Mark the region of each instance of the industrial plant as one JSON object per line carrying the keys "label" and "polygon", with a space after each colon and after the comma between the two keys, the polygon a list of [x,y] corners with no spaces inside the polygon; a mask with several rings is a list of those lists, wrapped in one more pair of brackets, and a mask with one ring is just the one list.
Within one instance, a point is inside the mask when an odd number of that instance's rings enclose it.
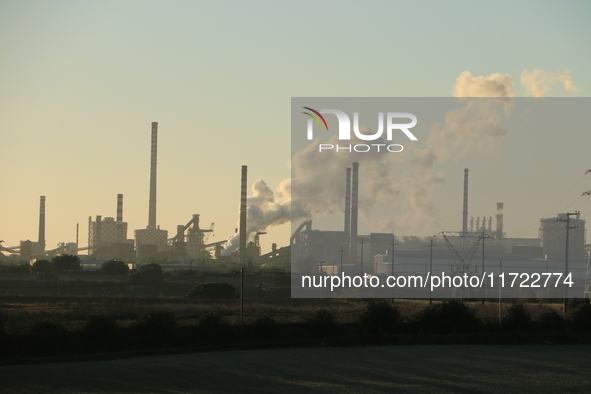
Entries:
{"label": "industrial plant", "polygon": [[[344,224],[343,230],[325,231],[314,229],[312,220],[304,220],[294,231],[290,240],[292,269],[295,274],[316,273],[331,275],[365,275],[395,274],[424,275],[444,272],[460,275],[496,270],[501,260],[505,269],[511,269],[516,272],[563,272],[567,238],[570,264],[569,269],[575,278],[585,283],[584,289],[577,289],[589,297],[591,289],[589,275],[591,271],[588,255],[589,245],[585,245],[586,233],[584,219],[572,218],[567,231],[562,216],[540,219],[539,238],[509,238],[504,231],[504,202],[496,203],[496,224],[493,230],[492,216],[473,217],[469,219],[468,200],[469,194],[468,169],[464,169],[464,185],[462,207],[462,230],[440,231],[431,237],[408,236],[391,233],[358,234],[359,186],[360,167],[358,162],[353,162],[351,167],[345,168]],[[302,293],[304,297],[313,296],[309,293]]]}
{"label": "industrial plant", "polygon": [[[8,261],[19,262],[33,262],[40,259],[66,254],[79,256],[83,262],[89,261],[87,268],[96,268],[96,261],[102,262],[113,259],[127,262],[164,261],[169,260],[180,261],[188,264],[193,261],[217,259],[221,261],[239,261],[243,263],[248,259],[258,258],[261,254],[259,238],[267,232],[257,231],[250,240],[246,231],[247,199],[247,165],[242,166],[240,214],[240,248],[228,256],[222,256],[222,251],[227,241],[207,243],[207,236],[214,231],[214,222],[205,228],[201,228],[200,215],[196,212],[186,224],[178,224],[174,237],[169,237],[169,232],[157,225],[157,165],[158,143],[158,122],[152,122],[151,129],[149,200],[148,223],[146,228],[134,230],[133,238],[128,238],[128,223],[123,220],[123,194],[117,194],[116,217],[99,215],[88,217],[88,239],[87,246],[79,246],[79,223],[76,227],[76,242],[61,242],[55,249],[47,249],[45,239],[46,219],[46,196],[40,196],[38,241],[22,240],[18,246],[5,246],[0,244],[0,259]],[[277,249],[274,243],[273,250]]]}
{"label": "industrial plant", "polygon": [[[185,224],[178,224],[173,236],[165,229],[161,229],[157,220],[157,180],[158,122],[152,122],[151,131],[148,219],[146,228],[136,229],[130,239],[128,225],[123,216],[123,194],[117,194],[115,216],[94,215],[88,217],[87,246],[79,245],[79,224],[76,228],[76,242],[61,242],[56,249],[48,249],[45,242],[47,198],[40,195],[38,241],[22,240],[18,246],[0,246],[0,258],[8,262],[29,262],[63,254],[80,255],[82,266],[88,269],[100,267],[100,263],[113,259],[135,264],[158,261],[176,262],[176,267],[190,266],[194,261],[222,262],[242,266],[246,264],[275,265],[291,269],[294,273],[317,272],[335,275],[340,273],[380,275],[398,272],[426,274],[427,269],[459,273],[475,273],[502,260],[506,266],[513,266],[522,270],[558,270],[563,266],[567,236],[572,269],[575,276],[587,278],[590,271],[584,219],[573,217],[567,231],[561,217],[541,218],[538,238],[511,238],[504,231],[504,202],[497,202],[494,229],[492,215],[469,216],[469,168],[464,170],[461,230],[441,231],[431,237],[421,237],[383,232],[359,233],[359,180],[364,171],[358,162],[353,162],[350,167],[344,168],[343,229],[323,230],[314,229],[311,217],[293,224],[289,245],[282,247],[273,244],[271,252],[262,255],[259,237],[267,233],[264,228],[254,230],[248,227],[247,165],[241,167],[239,226],[229,240],[208,243],[208,237],[214,230],[214,223],[203,225],[200,213],[194,213]],[[227,247],[235,241],[236,248]]]}

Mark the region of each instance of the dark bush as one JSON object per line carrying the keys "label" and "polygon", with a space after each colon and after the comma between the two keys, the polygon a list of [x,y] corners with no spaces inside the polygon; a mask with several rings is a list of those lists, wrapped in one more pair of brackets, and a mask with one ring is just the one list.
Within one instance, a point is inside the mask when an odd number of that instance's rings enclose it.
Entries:
{"label": "dark bush", "polygon": [[258,318],[254,321],[251,327],[254,335],[263,339],[270,339],[276,336],[278,329],[278,325],[276,321],[271,317],[266,315]]}
{"label": "dark bush", "polygon": [[522,332],[527,331],[531,328],[532,322],[531,315],[527,311],[524,304],[520,303],[513,304],[508,307],[505,316],[503,316],[502,325],[504,331],[516,332]]}
{"label": "dark bush", "polygon": [[137,283],[157,283],[163,281],[163,274],[161,266],[157,264],[153,263],[141,267],[139,271],[131,273],[129,277],[130,282]]}
{"label": "dark bush", "polygon": [[24,263],[20,263],[17,265],[4,265],[0,266],[0,272],[3,273],[27,273],[31,272],[31,267],[30,263],[26,262],[22,262]]}
{"label": "dark bush", "polygon": [[110,351],[118,349],[120,345],[121,331],[114,317],[107,315],[91,315],[82,331],[85,342],[85,346],[88,350],[102,352]]}
{"label": "dark bush", "polygon": [[4,348],[5,332],[5,322],[4,317],[0,311],[0,356],[2,356],[4,352],[3,353]]}
{"label": "dark bush", "polygon": [[31,267],[31,272],[36,273],[47,273],[54,272],[54,268],[52,263],[50,261],[46,260],[37,260]]}
{"label": "dark bush", "polygon": [[117,333],[119,328],[115,320],[112,316],[104,315],[93,315],[89,318],[84,330],[89,334],[96,337],[103,336],[111,336]]}
{"label": "dark bush", "polygon": [[157,338],[163,342],[167,336],[171,334],[176,325],[176,318],[173,312],[163,310],[158,311],[154,311],[143,314],[140,317],[136,327],[139,331],[147,334],[154,338]]}
{"label": "dark bush", "polygon": [[481,329],[481,324],[478,320],[473,312],[462,302],[458,300],[446,300],[438,304],[434,304],[429,306],[419,313],[416,320],[418,330],[428,334],[456,334],[474,332]]}
{"label": "dark bush", "polygon": [[207,313],[200,318],[198,322],[197,331],[202,339],[211,340],[219,340],[225,338],[229,333],[229,324],[225,321],[221,315],[214,313]]}
{"label": "dark bush", "polygon": [[129,268],[127,264],[121,261],[115,260],[109,260],[104,263],[101,268],[101,273],[111,275],[125,275],[129,273]]}
{"label": "dark bush", "polygon": [[370,301],[366,306],[360,317],[360,321],[362,328],[372,334],[390,334],[395,333],[398,327],[400,319],[400,313],[397,307],[390,304],[384,301]]}
{"label": "dark bush", "polygon": [[564,318],[559,314],[555,311],[551,310],[543,313],[538,316],[537,321],[538,326],[542,331],[551,332],[560,332],[566,330],[566,322]]}
{"label": "dark bush", "polygon": [[68,337],[68,333],[66,329],[60,325],[51,321],[39,320],[33,324],[29,332],[30,338],[31,338],[30,345],[35,349],[35,353],[39,355],[48,356],[60,355],[64,353],[64,351]]}
{"label": "dark bush", "polygon": [[571,312],[569,316],[569,322],[573,330],[580,332],[591,332],[591,304],[587,303],[583,303]]}
{"label": "dark bush", "polygon": [[320,337],[326,337],[331,335],[335,333],[337,329],[336,319],[335,318],[334,313],[326,309],[320,309],[315,312],[308,320],[308,324],[312,335]]}
{"label": "dark bush", "polygon": [[52,263],[53,267],[56,272],[65,272],[80,271],[81,269],[80,260],[77,256],[65,254],[58,256],[52,258]]}
{"label": "dark bush", "polygon": [[188,298],[236,298],[237,294],[235,286],[229,283],[219,282],[210,282],[206,283],[200,284],[193,288],[187,295]]}

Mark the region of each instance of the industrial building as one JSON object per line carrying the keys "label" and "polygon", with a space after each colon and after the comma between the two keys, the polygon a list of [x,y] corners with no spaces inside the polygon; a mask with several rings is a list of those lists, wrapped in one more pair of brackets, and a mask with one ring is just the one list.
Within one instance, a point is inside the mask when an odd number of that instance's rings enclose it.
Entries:
{"label": "industrial building", "polygon": [[[554,217],[540,220],[539,236],[540,244],[543,250],[543,254],[550,257],[561,258],[565,257],[566,245],[566,222],[560,221],[561,217]],[[569,255],[572,257],[586,257],[585,242],[586,236],[585,223],[585,219],[574,218],[570,218],[569,243]]]}
{"label": "industrial building", "polygon": [[[294,273],[317,272],[321,269],[325,272],[342,271],[346,274],[367,273],[372,274],[389,273],[392,269],[392,259],[394,255],[394,266],[409,272],[424,272],[431,247],[428,240],[420,237],[396,237],[391,233],[371,233],[367,235],[359,235],[357,230],[358,188],[359,165],[354,162],[352,168],[345,168],[345,196],[344,231],[324,231],[313,229],[311,220],[304,221],[296,228],[290,240]],[[492,216],[473,219],[468,223],[468,178],[469,170],[465,168],[462,219],[462,231],[442,231],[435,236],[437,246],[433,252],[438,265],[454,273],[459,269],[477,270],[483,253],[486,259],[493,260],[496,264],[500,258],[517,262],[525,267],[550,267],[564,263],[566,232],[564,223],[555,218],[541,219],[539,238],[511,238],[506,236],[503,225],[504,215],[504,203],[497,202],[496,225],[493,231]],[[586,258],[585,231],[585,221],[572,218],[569,243],[570,256],[580,269],[585,263],[582,259]]]}
{"label": "industrial building", "polygon": [[[292,234],[289,246],[279,249],[275,244],[272,252],[261,256],[260,237],[265,231],[253,232],[254,237],[249,240],[247,230],[247,165],[241,167],[239,224],[237,249],[228,256],[220,256],[225,241],[207,243],[207,238],[213,231],[213,223],[207,227],[201,227],[201,214],[196,214],[185,224],[178,224],[174,237],[169,238],[167,230],[161,229],[157,222],[157,176],[158,122],[151,122],[149,200],[148,223],[146,228],[134,230],[133,239],[128,239],[128,224],[123,219],[123,194],[117,194],[117,208],[115,217],[98,215],[88,217],[88,247],[79,247],[77,226],[76,242],[60,243],[56,249],[46,250],[45,223],[46,197],[40,195],[38,240],[21,241],[20,246],[8,248],[0,246],[0,250],[14,254],[20,254],[21,259],[28,260],[61,254],[75,254],[88,249],[88,258],[99,260],[117,259],[140,262],[149,259],[173,259],[186,262],[212,258],[244,264],[251,262],[282,265],[291,261],[294,272],[322,271],[336,273],[384,273],[400,264],[417,264],[424,268],[426,254],[430,248],[426,239],[410,236],[396,237],[390,232],[358,234],[360,165],[355,161],[345,171],[344,221],[342,229],[323,231],[312,228],[312,220],[302,221]],[[540,219],[539,238],[510,238],[504,233],[503,219],[504,202],[497,203],[496,223],[493,230],[493,216],[468,217],[468,168],[464,172],[464,182],[461,232],[445,231],[437,234],[438,246],[434,253],[436,258],[449,264],[450,256],[461,255],[482,247],[488,256],[520,256],[519,260],[559,261],[565,255],[566,233],[565,223],[556,218]],[[569,234],[569,251],[572,259],[581,259],[587,256],[585,241],[585,220],[571,218]],[[466,261],[473,257],[465,257]]]}

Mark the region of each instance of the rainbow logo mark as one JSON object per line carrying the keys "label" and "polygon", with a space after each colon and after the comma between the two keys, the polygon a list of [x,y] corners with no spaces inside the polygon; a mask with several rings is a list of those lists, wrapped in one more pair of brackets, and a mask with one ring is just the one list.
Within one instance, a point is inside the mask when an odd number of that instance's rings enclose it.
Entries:
{"label": "rainbow logo mark", "polygon": [[[316,121],[320,128],[323,128],[324,123],[324,127],[328,132],[328,126],[326,121],[324,117],[317,111],[311,108],[307,107],[301,107],[308,110],[314,113],[315,114],[312,114],[308,112],[302,112],[302,113],[307,115],[314,119]],[[321,119],[323,123],[323,124],[320,121]]]}

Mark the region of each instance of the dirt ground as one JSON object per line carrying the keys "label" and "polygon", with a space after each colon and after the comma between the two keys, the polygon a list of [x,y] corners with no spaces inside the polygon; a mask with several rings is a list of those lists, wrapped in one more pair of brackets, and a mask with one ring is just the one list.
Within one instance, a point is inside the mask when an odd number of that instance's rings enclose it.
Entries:
{"label": "dirt ground", "polygon": [[102,361],[10,366],[0,367],[0,393],[140,393],[291,392],[364,392],[374,393],[399,392],[482,392],[487,393],[510,392],[587,392],[591,384],[590,346],[459,346],[399,346],[340,348],[284,349],[218,352],[147,357]]}

